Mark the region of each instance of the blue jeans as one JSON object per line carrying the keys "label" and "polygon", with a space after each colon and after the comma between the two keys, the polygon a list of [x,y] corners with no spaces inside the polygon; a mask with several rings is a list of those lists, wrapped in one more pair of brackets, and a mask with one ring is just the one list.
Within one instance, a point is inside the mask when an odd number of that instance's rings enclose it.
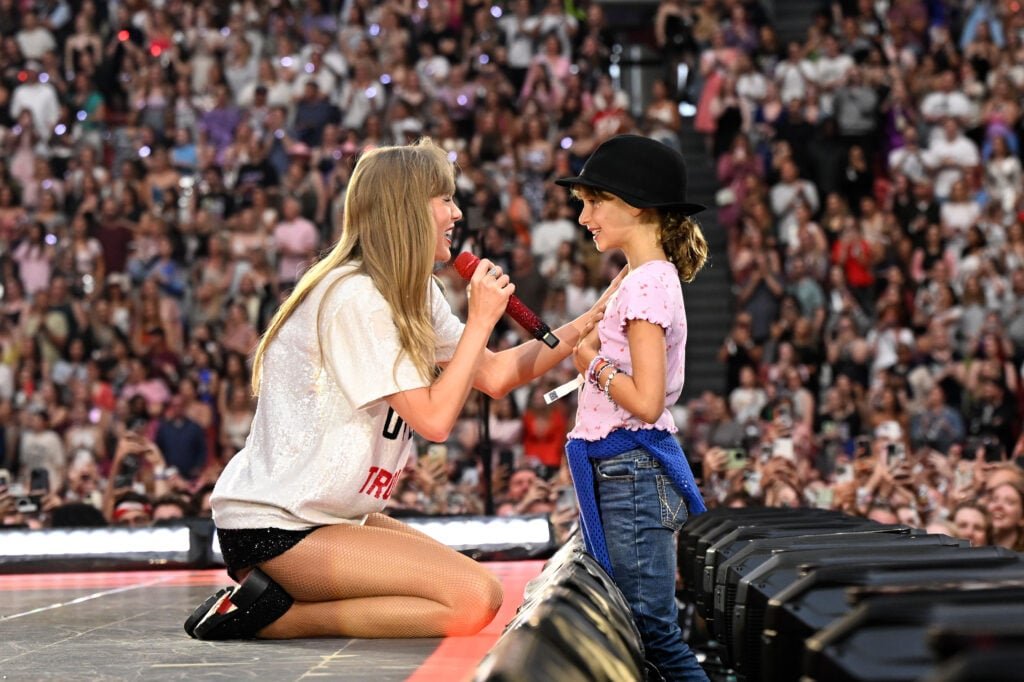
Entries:
{"label": "blue jeans", "polygon": [[657,461],[644,450],[636,449],[607,459],[594,461],[596,491],[615,582],[630,605],[634,619],[641,634],[647,658],[667,680],[709,680],[682,636],[675,599],[677,553],[676,533],[686,521],[688,513],[685,503]]}

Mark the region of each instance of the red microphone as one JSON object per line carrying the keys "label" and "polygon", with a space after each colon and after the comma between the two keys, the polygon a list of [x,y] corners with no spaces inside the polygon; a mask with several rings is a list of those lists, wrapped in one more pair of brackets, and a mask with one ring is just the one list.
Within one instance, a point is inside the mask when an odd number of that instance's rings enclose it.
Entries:
{"label": "red microphone", "polygon": [[[538,316],[517,297],[513,294],[509,299],[505,312],[538,340],[553,348],[558,345],[559,340],[545,323],[540,320]],[[462,278],[469,281],[481,259],[469,252],[462,252],[454,259],[453,266]]]}

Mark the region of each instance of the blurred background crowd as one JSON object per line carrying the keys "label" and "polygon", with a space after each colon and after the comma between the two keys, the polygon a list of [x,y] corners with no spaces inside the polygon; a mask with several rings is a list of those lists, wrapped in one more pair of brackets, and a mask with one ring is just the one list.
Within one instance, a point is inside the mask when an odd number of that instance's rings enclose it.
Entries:
{"label": "blurred background crowd", "polygon": [[[566,193],[551,179],[576,173],[597,143],[619,132],[638,132],[677,146],[683,134],[701,136],[720,182],[705,224],[727,233],[727,254],[712,265],[731,272],[733,321],[718,353],[728,390],[694,396],[674,407],[681,440],[711,505],[829,506],[1018,549],[1024,547],[1021,410],[1024,405],[1024,215],[1021,204],[1024,65],[1024,12],[1011,1],[846,0],[821,5],[803,36],[784,45],[758,0],[685,0],[650,3],[650,20],[638,28],[611,25],[603,3],[554,0],[325,0],[216,3],[209,0],[0,0],[0,461],[9,481],[0,483],[0,512],[7,527],[161,523],[209,514],[208,493],[225,463],[244,445],[255,406],[249,387],[249,356],[266,322],[305,267],[338,238],[345,187],[360,150],[432,136],[460,168],[457,200],[466,215],[456,245],[501,262],[517,285],[517,295],[552,327],[586,310],[624,261],[595,252]],[[473,399],[447,445],[424,444],[390,500],[394,514],[548,514],[563,535],[575,517],[562,448],[574,414],[574,396],[547,405],[542,394],[576,375],[568,362],[540,382],[499,400]],[[649,47],[663,66],[638,101],[622,87],[620,61],[630,44]],[[464,308],[464,285],[450,268],[437,272],[456,311]],[[516,343],[523,330],[504,322],[493,346]]]}

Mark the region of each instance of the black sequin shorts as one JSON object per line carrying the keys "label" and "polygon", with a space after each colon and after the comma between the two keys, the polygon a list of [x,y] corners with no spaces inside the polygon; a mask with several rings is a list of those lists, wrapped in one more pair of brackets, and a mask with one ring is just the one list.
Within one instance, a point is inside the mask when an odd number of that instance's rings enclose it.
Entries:
{"label": "black sequin shorts", "polygon": [[219,544],[229,574],[235,579],[238,570],[254,566],[278,556],[289,550],[318,528],[317,527],[301,530],[286,530],[272,527],[256,529],[217,529]]}

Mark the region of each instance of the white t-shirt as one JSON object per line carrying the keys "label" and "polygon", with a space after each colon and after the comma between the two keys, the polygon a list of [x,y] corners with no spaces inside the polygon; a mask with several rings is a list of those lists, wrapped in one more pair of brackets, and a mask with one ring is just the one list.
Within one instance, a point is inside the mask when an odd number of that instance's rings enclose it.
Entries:
{"label": "white t-shirt", "polygon": [[891,172],[902,174],[914,182],[918,182],[928,179],[929,169],[926,162],[926,150],[919,148],[912,150],[904,146],[892,150],[888,156],[888,165]]}
{"label": "white t-shirt", "polygon": [[921,113],[930,119],[937,119],[948,116],[966,119],[972,115],[973,108],[969,98],[963,92],[957,91],[949,92],[933,91],[923,97],[920,107]]}
{"label": "white t-shirt", "polygon": [[514,14],[510,14],[499,19],[498,25],[503,30],[508,47],[507,54],[507,62],[512,68],[527,69],[533,56],[535,41],[531,35],[538,27],[540,19],[534,15],[522,19]]}
{"label": "white t-shirt", "polygon": [[45,141],[50,139],[55,125],[59,119],[60,113],[60,105],[56,90],[52,84],[35,82],[19,85],[14,89],[9,110],[12,117],[16,119],[24,108],[31,111],[35,128],[40,137]]}
{"label": "white t-shirt", "polygon": [[794,183],[779,182],[770,189],[769,198],[772,210],[778,219],[777,230],[780,241],[793,248],[799,244],[798,229],[798,224],[796,216],[796,200],[798,191],[802,193],[802,201],[809,206],[811,212],[816,212],[819,205],[819,199],[816,187],[809,181],[799,177]]}
{"label": "white t-shirt", "polygon": [[945,201],[940,208],[940,220],[948,239],[947,247],[955,248],[955,253],[959,256],[966,242],[966,235],[970,227],[976,225],[981,215],[981,207],[977,202],[969,200],[963,202]]}
{"label": "white t-shirt", "polygon": [[574,242],[576,235],[576,227],[572,222],[564,218],[558,218],[551,220],[546,220],[536,223],[531,230],[531,253],[542,262],[538,266],[541,271],[552,269],[557,261],[559,246],[565,241]]}
{"label": "white t-shirt", "polygon": [[807,83],[815,80],[816,75],[814,65],[806,59],[797,63],[787,60],[781,62],[775,67],[774,80],[778,84],[780,100],[785,103],[795,98],[801,99],[805,96]]}
{"label": "white t-shirt", "polygon": [[976,144],[968,138],[962,134],[951,140],[945,137],[933,139],[929,145],[927,154],[925,158],[929,166],[935,170],[934,187],[935,195],[942,199],[946,199],[953,184],[965,175],[965,169],[971,168],[980,164],[980,155]]}
{"label": "white t-shirt", "polygon": [[56,50],[58,46],[53,34],[43,26],[38,26],[31,31],[21,30],[15,34],[15,40],[23,57],[29,60],[40,60],[48,53]]}
{"label": "white t-shirt", "polygon": [[849,70],[855,66],[855,62],[851,56],[844,54],[839,54],[834,57],[823,55],[816,61],[816,81],[820,86],[828,88],[834,88],[838,86]]}
{"label": "white t-shirt", "polygon": [[[384,509],[412,449],[412,432],[384,399],[387,395],[428,385],[404,353],[396,365],[400,352],[398,332],[388,305],[368,276],[355,274],[330,287],[333,282],[353,268],[347,264],[323,279],[285,322],[264,355],[260,397],[246,445],[228,464],[218,480],[210,501],[217,527],[229,529],[273,527],[294,530],[339,523],[361,524],[368,514]],[[464,328],[435,284],[430,290],[433,325],[437,335],[436,362],[450,361]],[[323,357],[321,361],[316,328],[322,341]],[[323,308],[319,323],[315,320],[322,300]]]}

